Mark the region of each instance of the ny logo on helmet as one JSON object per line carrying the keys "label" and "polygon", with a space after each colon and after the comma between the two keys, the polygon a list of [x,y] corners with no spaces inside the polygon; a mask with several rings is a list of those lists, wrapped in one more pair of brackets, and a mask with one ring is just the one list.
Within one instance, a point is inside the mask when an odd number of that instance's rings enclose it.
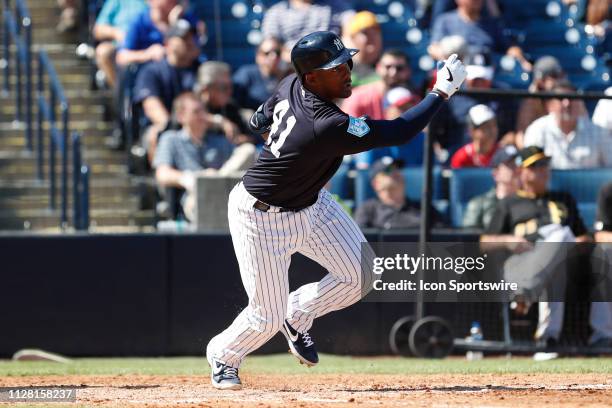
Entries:
{"label": "ny logo on helmet", "polygon": [[333,41],[335,46],[336,46],[338,50],[342,50],[344,47],[340,39],[334,39],[334,41]]}

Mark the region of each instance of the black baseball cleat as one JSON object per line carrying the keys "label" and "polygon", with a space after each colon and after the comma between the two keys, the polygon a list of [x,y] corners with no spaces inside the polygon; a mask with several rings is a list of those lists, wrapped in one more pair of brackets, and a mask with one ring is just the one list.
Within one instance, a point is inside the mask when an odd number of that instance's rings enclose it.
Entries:
{"label": "black baseball cleat", "polygon": [[285,321],[283,325],[283,333],[287,339],[290,351],[300,362],[310,367],[315,366],[319,360],[317,352],[315,348],[314,343],[310,336],[307,332],[301,333],[298,332],[294,329]]}
{"label": "black baseball cleat", "polygon": [[211,367],[211,381],[213,386],[218,389],[229,390],[238,390],[242,388],[242,384],[238,375],[238,369],[224,364],[213,358],[208,360]]}

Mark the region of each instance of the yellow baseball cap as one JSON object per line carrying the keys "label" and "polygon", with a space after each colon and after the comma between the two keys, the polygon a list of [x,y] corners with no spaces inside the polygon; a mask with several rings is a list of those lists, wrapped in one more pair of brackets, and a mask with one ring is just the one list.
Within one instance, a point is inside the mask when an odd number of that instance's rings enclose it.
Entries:
{"label": "yellow baseball cap", "polygon": [[360,11],[353,16],[349,23],[347,28],[348,32],[348,35],[353,35],[359,32],[368,28],[374,27],[379,28],[380,26],[377,20],[376,15],[369,11]]}

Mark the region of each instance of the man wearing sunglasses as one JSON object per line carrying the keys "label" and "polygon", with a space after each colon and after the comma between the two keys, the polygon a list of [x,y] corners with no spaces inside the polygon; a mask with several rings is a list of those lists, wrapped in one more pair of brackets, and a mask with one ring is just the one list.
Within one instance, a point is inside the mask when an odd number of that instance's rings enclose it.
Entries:
{"label": "man wearing sunglasses", "polygon": [[[374,256],[358,226],[323,187],[338,169],[345,155],[380,147],[406,143],[424,128],[447,98],[457,91],[466,76],[463,65],[454,54],[446,60],[434,88],[421,103],[392,121],[353,117],[340,110],[333,101],[351,96],[351,59],[359,50],[345,48],[339,37],[330,31],[312,33],[300,39],[292,49],[291,57],[296,73],[285,78],[272,96],[255,112],[250,121],[251,130],[264,135],[266,143],[256,162],[230,193],[228,207],[229,225],[242,279],[249,299],[248,304],[228,328],[209,341],[206,354],[212,369],[211,382],[218,389],[240,389],[242,385],[238,375],[238,368],[247,355],[261,346],[281,330],[286,336],[291,353],[302,363],[312,367],[319,362],[314,342],[308,332],[314,319],[357,302],[372,288],[372,273],[360,266],[364,256],[364,266]],[[321,281],[307,284],[289,293],[288,271],[291,257],[297,251],[324,266],[329,272]]]}
{"label": "man wearing sunglasses", "polygon": [[286,64],[281,59],[282,45],[279,40],[271,37],[263,40],[257,48],[255,59],[255,64],[242,65],[233,76],[234,92],[234,98],[237,104],[242,108],[250,109],[254,111],[271,96],[278,83],[285,73]]}

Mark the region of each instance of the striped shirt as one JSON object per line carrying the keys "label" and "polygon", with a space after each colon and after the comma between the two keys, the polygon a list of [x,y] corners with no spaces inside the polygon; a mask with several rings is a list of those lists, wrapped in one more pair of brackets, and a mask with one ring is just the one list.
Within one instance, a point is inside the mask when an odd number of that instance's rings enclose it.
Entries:
{"label": "striped shirt", "polygon": [[282,41],[286,47],[291,48],[301,38],[305,35],[315,31],[332,31],[339,35],[343,23],[354,14],[354,10],[343,0],[314,0],[312,4],[306,10],[306,7],[295,7],[291,5],[289,1],[281,1],[273,6],[265,13],[262,24],[262,31],[265,37],[274,37]]}
{"label": "striped shirt", "polygon": [[206,135],[201,144],[196,144],[186,131],[182,130],[175,131],[172,130],[162,133],[159,144],[156,150],[152,167],[157,168],[161,165],[168,165],[180,171],[196,171],[208,168],[219,169],[231,155],[233,150],[233,145],[221,134],[210,133]]}

